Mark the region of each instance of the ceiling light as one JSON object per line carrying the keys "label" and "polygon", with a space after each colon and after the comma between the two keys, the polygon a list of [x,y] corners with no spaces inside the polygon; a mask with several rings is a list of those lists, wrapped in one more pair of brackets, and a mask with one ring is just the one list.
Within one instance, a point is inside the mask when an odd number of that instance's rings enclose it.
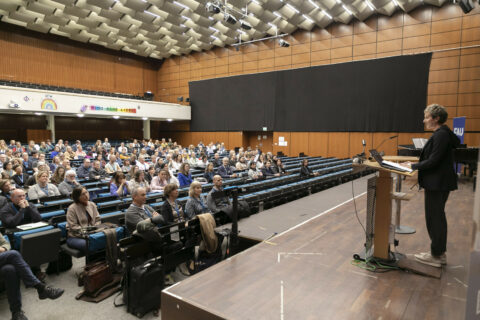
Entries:
{"label": "ceiling light", "polygon": [[224,21],[228,23],[233,25],[237,23],[237,19],[232,15],[228,13],[225,12],[224,15]]}
{"label": "ceiling light", "polygon": [[332,19],[332,17],[329,13],[324,10],[322,10],[322,13],[330,19]]}
{"label": "ceiling light", "polygon": [[172,119],[167,119],[168,122],[172,122],[174,120]]}
{"label": "ceiling light", "polygon": [[392,0],[392,1],[397,8],[399,5],[397,1],[396,0]]}
{"label": "ceiling light", "polygon": [[272,13],[278,17],[283,18],[283,16],[277,12],[275,11]]}
{"label": "ceiling light", "polygon": [[300,13],[298,9],[289,4],[286,4],[286,6],[297,13]]}
{"label": "ceiling light", "polygon": [[81,118],[84,117],[84,114],[77,114],[77,117]]}
{"label": "ceiling light", "polygon": [[179,2],[175,1],[173,1],[173,3],[188,10],[189,10],[191,9],[187,6]]}
{"label": "ceiling light", "polygon": [[321,8],[317,5],[319,4],[316,4],[313,0],[309,0],[309,2],[317,8],[319,9]]}
{"label": "ceiling light", "polygon": [[217,5],[211,2],[207,2],[206,6],[205,4],[206,11],[212,14],[216,14],[220,13],[220,7]]}
{"label": "ceiling light", "polygon": [[240,20],[241,29],[242,28],[246,30],[251,30],[252,26],[247,22],[243,20]]}
{"label": "ceiling light", "polygon": [[[343,9],[349,14],[352,15],[352,12],[344,5],[342,5]],[[394,1],[396,0],[392,0]]]}
{"label": "ceiling light", "polygon": [[113,117],[114,119],[118,119],[121,118],[117,115],[114,115]]}
{"label": "ceiling light", "polygon": [[148,11],[145,11],[143,12],[153,16],[157,18],[162,18],[158,15]]}
{"label": "ceiling light", "polygon": [[280,47],[289,47],[290,45],[290,43],[283,39],[279,39],[278,44],[279,42]]}
{"label": "ceiling light", "polygon": [[219,30],[211,26],[209,26],[209,29],[216,32],[221,32]]}
{"label": "ceiling light", "polygon": [[38,116],[43,115],[43,113],[39,112],[35,112],[34,114]]}
{"label": "ceiling light", "polygon": [[303,17],[308,21],[311,23],[315,23],[314,22],[311,18],[304,14],[303,13]]}
{"label": "ceiling light", "polygon": [[143,120],[148,120],[148,117],[142,117]]}
{"label": "ceiling light", "polygon": [[374,11],[375,9],[372,3],[368,0],[366,0],[366,3],[371,10]]}

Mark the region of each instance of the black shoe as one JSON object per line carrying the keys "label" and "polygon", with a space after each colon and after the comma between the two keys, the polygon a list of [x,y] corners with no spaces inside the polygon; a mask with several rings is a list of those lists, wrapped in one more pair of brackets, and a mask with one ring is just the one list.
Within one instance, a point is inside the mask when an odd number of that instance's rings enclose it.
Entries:
{"label": "black shoe", "polygon": [[45,273],[41,271],[36,271],[34,275],[42,282],[44,282],[44,281],[46,277],[46,273]]}
{"label": "black shoe", "polygon": [[28,320],[28,318],[27,318],[22,310],[14,312],[12,314],[12,320]]}
{"label": "black shoe", "polygon": [[64,293],[64,289],[50,287],[48,286],[46,287],[45,287],[43,291],[39,292],[38,293],[39,299],[41,300],[48,299],[46,298],[51,299],[53,300],[58,298]]}

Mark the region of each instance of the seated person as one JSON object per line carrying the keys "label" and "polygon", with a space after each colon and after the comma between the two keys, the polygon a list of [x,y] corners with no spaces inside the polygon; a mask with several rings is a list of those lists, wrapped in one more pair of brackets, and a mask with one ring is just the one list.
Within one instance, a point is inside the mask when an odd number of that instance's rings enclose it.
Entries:
{"label": "seated person", "polygon": [[11,161],[5,161],[7,162],[3,163],[3,173],[7,173],[10,178],[14,175],[13,165]]}
{"label": "seated person", "polygon": [[254,161],[250,162],[248,174],[249,179],[253,179],[256,180],[263,177],[263,173],[259,170],[256,167],[256,163],[257,162]]}
{"label": "seated person", "polygon": [[218,167],[222,165],[222,159],[221,161],[219,153],[215,153],[214,156],[213,160],[212,158],[212,162],[214,165],[214,167]]}
{"label": "seated person", "polygon": [[147,171],[149,167],[149,164],[145,162],[145,157],[142,155],[141,155],[138,157],[138,161],[136,161],[136,165],[140,168],[138,169],[142,171]]}
{"label": "seated person", "polygon": [[[138,224],[148,219],[150,223],[154,225],[162,224],[164,223],[163,216],[158,213],[151,207],[146,204],[146,189],[142,187],[139,187],[132,190],[132,203],[128,209],[125,214],[125,223],[127,228],[130,233],[134,233],[135,230],[137,230]],[[155,241],[160,240],[160,236],[157,231],[153,229],[147,230],[139,230],[140,235],[147,241]]]}
{"label": "seated person", "polygon": [[11,185],[11,183],[9,179],[1,179],[0,182],[0,195],[5,201],[10,198],[11,191],[15,189],[15,187]]}
{"label": "seated person", "polygon": [[155,176],[155,170],[154,166],[150,166],[147,172],[145,172],[145,179],[149,185],[150,185],[152,181]]}
{"label": "seated person", "polygon": [[193,180],[191,175],[189,171],[190,170],[190,166],[189,164],[184,162],[180,167],[177,177],[179,181],[180,187],[181,188],[188,186],[192,183]]}
{"label": "seated person", "polygon": [[59,196],[60,192],[56,186],[48,182],[48,171],[39,171],[36,176],[37,183],[29,188],[28,192],[28,196],[29,200],[34,200],[39,199],[44,197],[55,196]]}
{"label": "seated person", "polygon": [[189,193],[189,197],[186,203],[185,208],[185,214],[188,219],[193,219],[196,215],[204,213],[210,212],[206,204],[205,198],[204,200],[201,195],[202,191],[202,186],[199,182],[195,181],[190,184]]}
{"label": "seated person", "polygon": [[167,178],[169,175],[169,174],[168,170],[164,169],[162,170],[158,170],[158,174],[152,179],[151,186],[151,191],[163,191],[164,187],[168,184]]}
{"label": "seated person", "polygon": [[302,163],[300,171],[300,178],[306,178],[310,177],[317,176],[320,174],[317,172],[314,173],[308,166],[308,159],[306,158],[302,160]]}
{"label": "seated person", "polygon": [[14,228],[19,225],[41,221],[41,217],[39,212],[35,205],[29,203],[26,199],[24,190],[20,189],[14,189],[11,194],[11,202],[10,202],[2,208],[0,210],[0,220],[2,221],[2,225],[7,228]]}
{"label": "seated person", "polygon": [[242,171],[247,169],[247,163],[245,157],[241,156],[243,157],[240,157],[240,159],[236,164],[236,168],[237,170],[241,170]]}
{"label": "seated person", "polygon": [[124,174],[125,174],[129,173],[132,167],[130,163],[130,160],[128,158],[123,160],[123,165],[121,169]]}
{"label": "seated person", "polygon": [[89,179],[99,180],[109,175],[107,173],[103,168],[102,170],[101,164],[99,160],[95,160],[93,163],[93,167],[90,171],[89,175]]}
{"label": "seated person", "polygon": [[272,166],[272,170],[276,173],[277,173],[281,174],[279,175],[286,174],[286,171],[283,164],[280,159],[277,159],[275,163],[276,164]]}
{"label": "seated person", "polygon": [[237,176],[234,172],[233,168],[230,166],[229,162],[229,158],[225,157],[224,157],[222,161],[222,164],[218,169],[217,173],[223,178],[233,178],[237,177]]}
{"label": "seated person", "polygon": [[65,178],[63,182],[60,183],[58,187],[59,191],[62,195],[70,196],[70,195],[75,187],[80,185],[79,184],[77,180],[76,182],[76,174],[74,170],[68,170],[65,174]]}
{"label": "seated person", "polygon": [[[207,196],[207,205],[211,213],[216,214],[214,213],[224,212],[231,220],[233,215],[233,206],[229,199],[230,198],[226,195],[219,197],[213,195],[214,193],[223,191],[223,181],[221,176],[215,175],[213,179],[213,187]],[[248,216],[250,214],[250,210],[248,204],[244,201],[238,201],[238,207],[237,211],[238,215],[238,219]]]}
{"label": "seated person", "polygon": [[51,182],[57,186],[64,181],[65,177],[65,173],[66,171],[64,167],[62,166],[58,166],[55,171],[51,179]]}
{"label": "seated person", "polygon": [[86,252],[87,248],[86,239],[81,237],[81,229],[90,226],[98,225],[101,223],[99,213],[96,204],[89,201],[89,192],[84,186],[76,186],[72,192],[72,199],[75,202],[68,207],[66,216],[67,224],[66,226],[67,230],[67,245],[72,248],[79,250],[84,253]]}
{"label": "seated person", "polygon": [[214,175],[215,175],[214,170],[214,164],[210,162],[209,162],[206,167],[205,170],[203,177],[207,180],[208,183],[212,183]]}
{"label": "seated person", "polygon": [[169,183],[164,189],[164,193],[165,199],[164,203],[161,207],[161,213],[163,217],[166,224],[176,223],[178,222],[185,221],[186,217],[183,210],[181,206],[177,201],[178,195],[178,186],[173,183]]}
{"label": "seated person", "polygon": [[125,176],[122,172],[116,172],[112,178],[110,184],[110,194],[114,196],[122,197],[128,195],[129,193]]}
{"label": "seated person", "polygon": [[136,188],[140,187],[145,188],[148,193],[150,189],[149,183],[145,180],[145,175],[144,171],[140,171],[135,172],[134,177],[129,181],[127,186],[130,193]]}
{"label": "seated person", "polygon": [[90,172],[91,168],[91,162],[89,158],[85,158],[82,165],[77,169],[77,175],[79,179],[88,179],[89,177]]}
{"label": "seated person", "polygon": [[281,174],[274,172],[272,167],[271,165],[271,161],[269,160],[267,160],[264,167],[263,167],[261,171],[262,171],[262,175],[265,177],[281,176],[279,175]]}
{"label": "seated person", "polygon": [[35,277],[27,263],[24,260],[19,252],[15,250],[10,250],[10,246],[0,233],[0,274],[5,284],[7,297],[11,313],[12,313],[12,320],[28,320],[23,311],[22,310],[22,304],[20,288],[20,278],[24,283],[26,287],[34,287],[37,291],[39,300],[50,299],[54,300],[58,298],[64,293],[63,289],[56,288],[47,286],[36,277]]}
{"label": "seated person", "polygon": [[105,166],[105,171],[110,174],[113,173],[120,171],[122,171],[119,164],[117,162],[116,156],[114,155],[110,155],[109,160],[109,161]]}
{"label": "seated person", "polygon": [[29,175],[25,173],[23,173],[23,166],[18,164],[14,166],[13,169],[15,173],[12,178],[17,188],[24,188],[29,177]]}

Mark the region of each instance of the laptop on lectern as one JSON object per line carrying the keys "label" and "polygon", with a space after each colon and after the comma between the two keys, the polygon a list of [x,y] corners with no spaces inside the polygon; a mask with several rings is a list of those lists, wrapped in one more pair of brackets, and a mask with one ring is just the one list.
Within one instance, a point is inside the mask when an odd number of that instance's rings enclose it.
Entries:
{"label": "laptop on lectern", "polygon": [[369,151],[371,155],[379,164],[382,167],[393,170],[404,172],[412,172],[413,170],[409,168],[404,167],[394,162],[388,161],[383,159],[383,158],[377,150],[373,149],[371,150],[369,150]]}

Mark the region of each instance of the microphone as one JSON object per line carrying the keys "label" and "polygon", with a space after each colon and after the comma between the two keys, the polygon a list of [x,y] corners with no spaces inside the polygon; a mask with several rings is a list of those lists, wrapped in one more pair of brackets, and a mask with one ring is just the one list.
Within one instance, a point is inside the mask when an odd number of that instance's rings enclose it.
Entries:
{"label": "microphone", "polygon": [[394,136],[389,137],[383,140],[375,149],[378,150],[379,147],[381,146],[387,141],[398,137],[398,135],[394,135]]}
{"label": "microphone", "polygon": [[362,153],[356,155],[353,159],[353,163],[358,164],[364,163],[363,162],[366,156],[365,152],[366,142],[364,139],[362,139],[362,143],[363,149]]}

